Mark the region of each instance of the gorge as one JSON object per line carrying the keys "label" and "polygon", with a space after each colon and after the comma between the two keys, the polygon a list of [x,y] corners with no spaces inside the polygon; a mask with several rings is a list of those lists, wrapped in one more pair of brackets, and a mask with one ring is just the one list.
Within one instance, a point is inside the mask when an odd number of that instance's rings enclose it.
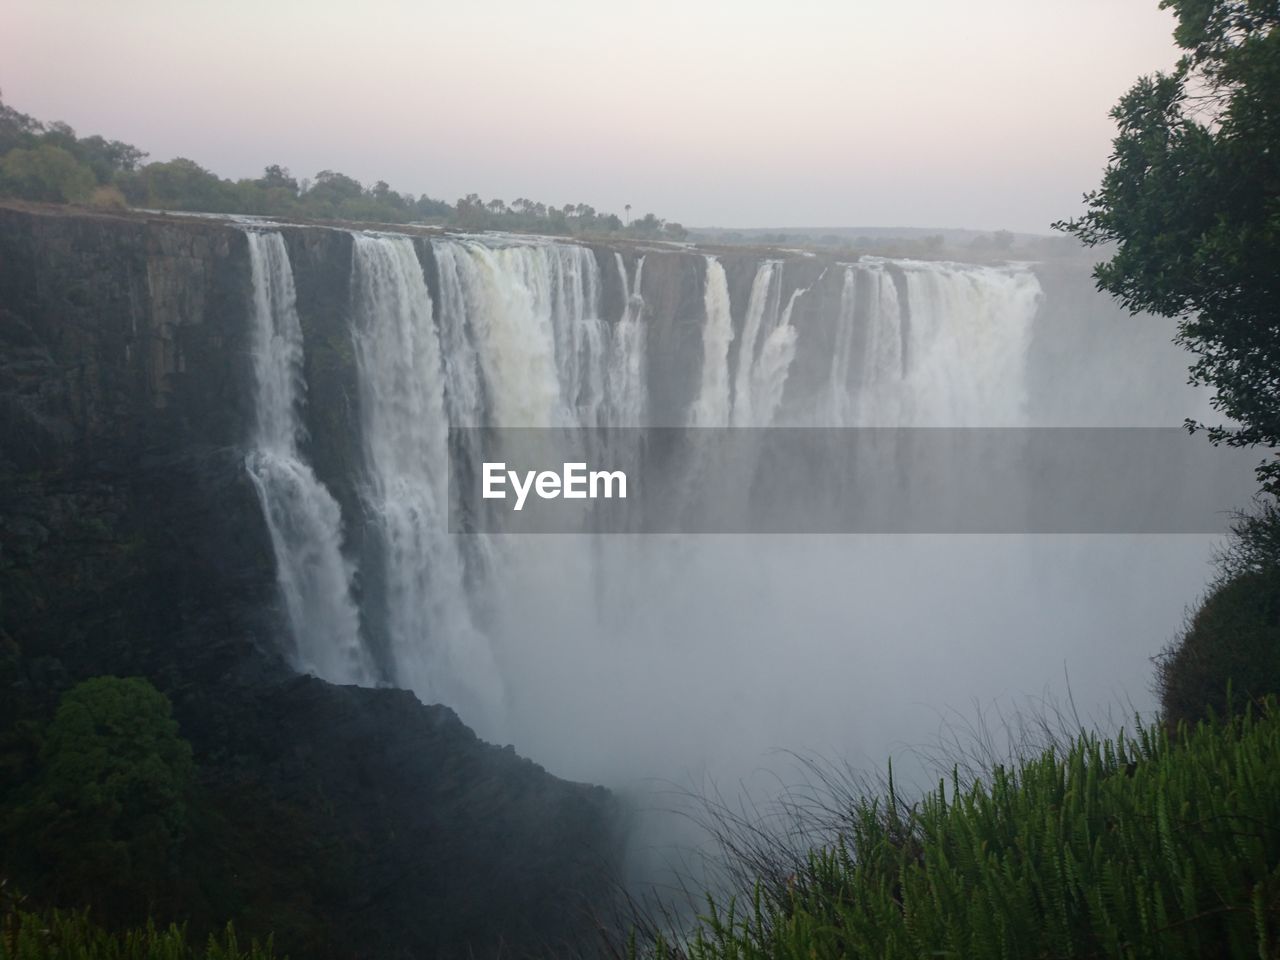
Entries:
{"label": "gorge", "polygon": [[[1185,361],[1157,320],[1127,320],[1092,290],[1085,260],[982,264],[826,256],[786,250],[586,241],[177,215],[95,213],[17,204],[0,207],[0,586],[4,669],[29,702],[50,702],[71,681],[100,672],[144,674],[168,692],[216,790],[253,784],[264,808],[326,844],[324,875],[297,893],[309,920],[328,915],[342,935],[457,954],[500,931],[511,941],[535,943],[583,926],[579,911],[629,852],[618,796],[635,798],[652,778],[748,777],[773,748],[832,751],[878,767],[898,747],[928,738],[944,706],[1037,692],[1062,673],[1063,637],[1074,638],[1073,691],[1087,710],[1104,709],[1119,692],[1145,708],[1146,658],[1170,636],[1202,580],[1210,538],[852,538],[449,534],[450,489],[476,468],[475,456],[449,449],[449,427],[1173,426],[1206,410],[1204,396],[1184,386]],[[497,882],[507,891],[497,925],[481,906]]]}

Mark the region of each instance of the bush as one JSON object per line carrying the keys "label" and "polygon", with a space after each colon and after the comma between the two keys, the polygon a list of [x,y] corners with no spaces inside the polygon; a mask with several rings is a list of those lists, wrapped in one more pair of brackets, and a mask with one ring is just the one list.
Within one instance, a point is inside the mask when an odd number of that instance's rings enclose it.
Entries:
{"label": "bush", "polygon": [[0,158],[0,190],[25,199],[52,202],[83,202],[88,199],[97,183],[92,170],[78,161],[71,153],[60,147],[47,144],[42,144],[32,149],[13,149]]}
{"label": "bush", "polygon": [[55,903],[97,905],[116,921],[139,919],[171,890],[178,848],[186,827],[187,797],[194,769],[190,746],[179,736],[168,699],[145,680],[101,677],[82,682],[64,695],[45,736],[34,781],[14,797],[4,822],[7,864],[30,892]]}
{"label": "bush", "polygon": [[1280,513],[1273,502],[1265,502],[1254,515],[1240,517],[1234,527],[1230,542],[1219,558],[1220,576],[1199,608],[1191,616],[1184,632],[1157,659],[1157,688],[1165,721],[1172,726],[1185,722],[1194,723],[1213,712],[1222,715],[1252,699],[1280,693]]}
{"label": "bush", "polygon": [[122,210],[126,208],[127,204],[123,194],[116,186],[99,186],[93,192],[89,199],[89,205],[99,209]]}
{"label": "bush", "polygon": [[1222,715],[1230,712],[1228,689],[1235,704],[1280,692],[1280,577],[1273,573],[1246,573],[1217,586],[1194,615],[1182,637],[1158,660],[1157,682],[1164,719],[1171,725],[1196,722],[1212,712]]}

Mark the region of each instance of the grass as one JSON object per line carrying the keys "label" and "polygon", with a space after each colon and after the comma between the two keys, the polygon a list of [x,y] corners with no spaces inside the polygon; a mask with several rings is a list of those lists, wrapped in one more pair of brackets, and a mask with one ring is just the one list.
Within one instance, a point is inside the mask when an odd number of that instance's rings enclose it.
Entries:
{"label": "grass", "polygon": [[261,945],[255,941],[245,946],[240,944],[230,924],[219,937],[212,936],[203,944],[189,944],[184,928],[176,926],[160,929],[153,924],[120,933],[109,932],[93,923],[87,912],[51,911],[41,914],[25,911],[14,905],[0,905],[0,960],[276,960],[271,942]]}
{"label": "grass", "polygon": [[848,800],[837,836],[780,871],[767,869],[768,844],[738,841],[756,869],[756,881],[746,897],[709,897],[692,927],[677,935],[640,935],[619,953],[672,960],[764,960],[768,958],[1055,958],[1280,957],[1280,710],[1272,703],[1227,720],[1211,720],[1171,735],[1159,727],[1139,727],[1135,735],[1104,739],[1084,734],[968,783],[958,769],[917,803],[906,804],[891,786],[874,796]]}

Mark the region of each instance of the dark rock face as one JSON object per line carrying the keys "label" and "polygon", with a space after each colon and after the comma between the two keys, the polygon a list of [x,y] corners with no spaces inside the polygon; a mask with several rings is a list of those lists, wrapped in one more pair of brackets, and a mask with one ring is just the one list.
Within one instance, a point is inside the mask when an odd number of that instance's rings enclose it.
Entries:
{"label": "dark rock face", "polygon": [[[214,754],[206,787],[229,806],[254,807],[263,800],[289,822],[260,823],[261,810],[240,810],[259,846],[232,857],[219,842],[196,854],[213,858],[222,874],[252,874],[258,900],[246,899],[245,918],[255,928],[278,928],[282,912],[298,914],[297,954],[399,957],[497,955],[501,945],[524,952],[553,954],[564,939],[589,942],[588,910],[601,906],[616,860],[617,807],[607,790],[560,781],[532,762],[478,740],[448,707],[422,705],[407,691],[337,687],[307,676],[280,681],[232,684],[229,689],[194,688],[185,706],[187,734]],[[307,867],[305,884],[278,866],[300,856]]]}
{"label": "dark rock face", "polygon": [[[41,208],[0,207],[0,686],[0,731],[21,719],[47,717],[61,692],[84,677],[105,673],[147,676],[171,697],[183,732],[196,749],[208,822],[185,856],[192,872],[170,911],[195,922],[235,920],[250,932],[276,931],[277,944],[297,956],[467,956],[541,948],[584,930],[584,908],[601,900],[621,846],[618,808],[606,790],[559,780],[511,751],[483,743],[447,708],[423,705],[407,692],[335,686],[291,673],[277,649],[283,630],[270,543],[243,459],[253,395],[248,347],[249,273],[245,237],[230,223],[196,218],[94,215]],[[349,515],[355,515],[355,491],[337,480],[357,475],[348,305],[351,238],[337,230],[286,228],[308,344],[309,458]]]}

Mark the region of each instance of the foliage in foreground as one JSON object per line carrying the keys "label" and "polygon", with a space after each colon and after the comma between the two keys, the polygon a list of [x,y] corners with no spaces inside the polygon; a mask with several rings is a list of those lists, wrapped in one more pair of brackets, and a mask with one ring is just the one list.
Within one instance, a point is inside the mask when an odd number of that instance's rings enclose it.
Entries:
{"label": "foliage in foreground", "polygon": [[1260,501],[1254,513],[1237,517],[1232,535],[1218,561],[1219,574],[1201,605],[1190,617],[1184,630],[1157,659],[1156,683],[1164,719],[1172,728],[1183,722],[1194,723],[1212,713],[1224,714],[1229,708],[1226,693],[1230,689],[1237,704],[1280,694],[1280,506],[1272,498]]}
{"label": "foliage in foreground", "polygon": [[148,905],[164,899],[176,876],[176,857],[187,826],[187,801],[194,770],[191,747],[181,737],[168,699],[145,679],[105,676],[83,681],[63,695],[56,715],[43,733],[38,766],[30,780],[18,784],[8,795],[0,790],[0,867],[15,874],[24,888],[49,903],[96,905],[120,923],[143,919]]}
{"label": "foliage in foreground", "polygon": [[264,946],[255,941],[246,946],[240,944],[230,924],[219,937],[211,936],[203,946],[189,944],[185,931],[176,925],[161,930],[150,922],[144,927],[120,933],[110,933],[93,924],[87,913],[53,911],[43,915],[17,910],[8,913],[0,912],[0,960],[152,960],[274,960],[275,956],[270,940]]}
{"label": "foliage in foreground", "polygon": [[764,958],[1073,957],[1280,957],[1280,712],[1273,701],[1258,711],[1185,729],[1174,739],[1155,727],[1112,741],[1082,736],[1063,753],[1051,750],[1012,769],[998,768],[988,782],[966,787],[944,783],[913,807],[896,799],[860,801],[847,834],[834,846],[814,852],[780,892],[760,883],[751,902],[709,900],[693,934],[678,947],[661,941],[648,953],[661,958],[700,960],[760,960]]}
{"label": "foliage in foreground", "polygon": [[[1174,72],[1141,78],[1111,112],[1120,130],[1099,189],[1085,196],[1089,208],[1081,218],[1057,224],[1089,245],[1116,242],[1115,253],[1095,271],[1099,286],[1134,311],[1147,311],[1179,319],[1179,341],[1195,355],[1191,381],[1215,388],[1214,406],[1233,422],[1208,427],[1210,440],[1236,445],[1280,446],[1280,324],[1276,308],[1280,289],[1280,99],[1280,3],[1275,0],[1161,0],[1177,15],[1176,42],[1186,52]],[[1280,490],[1280,460],[1271,459],[1259,469],[1260,477],[1272,492]]]}

